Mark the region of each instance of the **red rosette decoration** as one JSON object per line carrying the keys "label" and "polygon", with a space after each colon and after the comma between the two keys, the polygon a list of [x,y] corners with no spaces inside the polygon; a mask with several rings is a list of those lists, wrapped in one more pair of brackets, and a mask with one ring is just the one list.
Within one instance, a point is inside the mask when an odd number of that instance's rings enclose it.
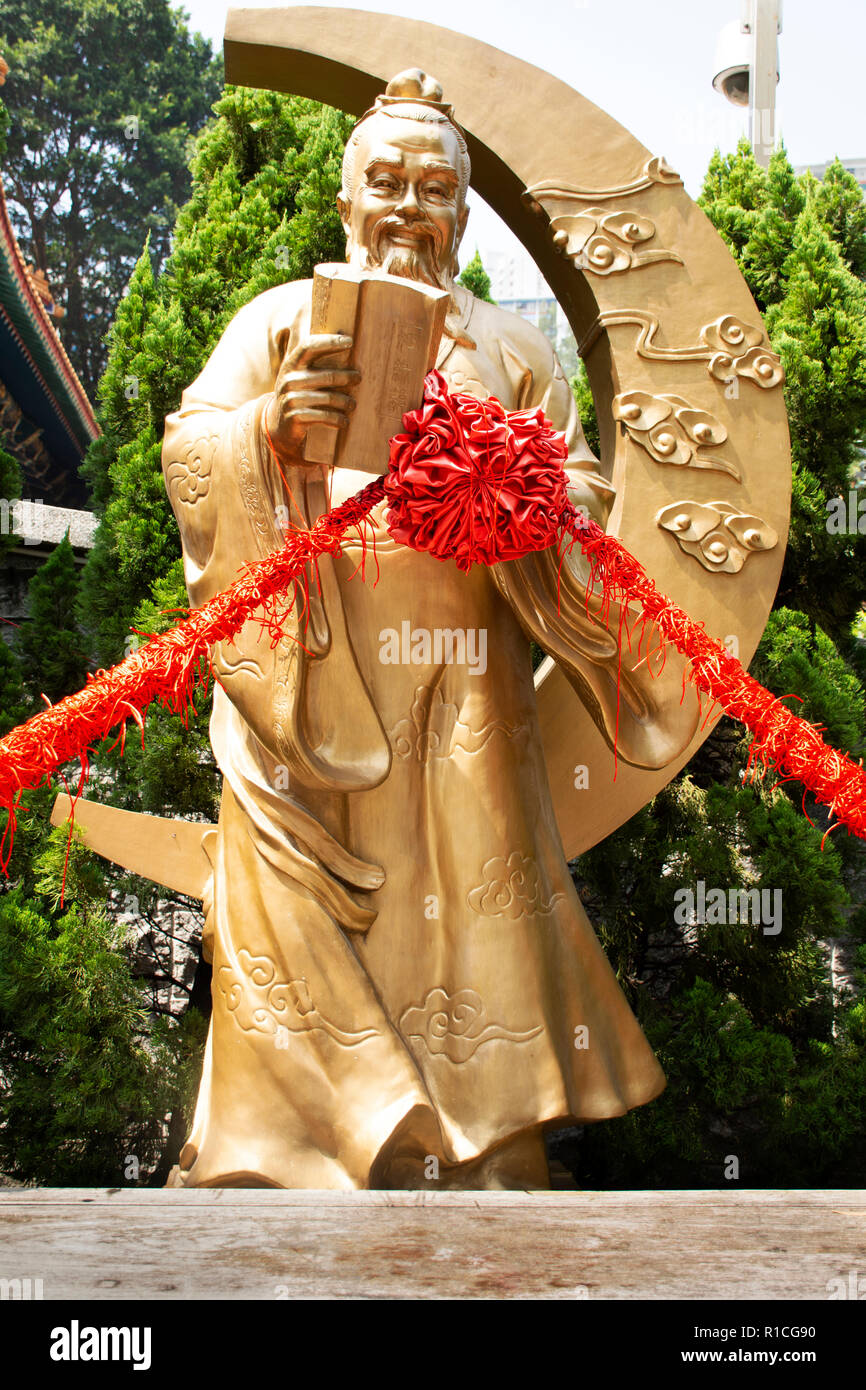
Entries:
{"label": "red rosette decoration", "polygon": [[495,397],[483,402],[467,394],[450,395],[443,376],[434,369],[425,379],[423,405],[403,416],[404,432],[391,439],[390,470],[383,483],[388,506],[387,523],[391,537],[415,550],[428,552],[441,561],[453,559],[460,571],[468,572],[473,565],[516,559],[555,543],[567,501],[567,479],[563,467],[568,452],[564,436],[554,430],[540,408],[507,413]]}

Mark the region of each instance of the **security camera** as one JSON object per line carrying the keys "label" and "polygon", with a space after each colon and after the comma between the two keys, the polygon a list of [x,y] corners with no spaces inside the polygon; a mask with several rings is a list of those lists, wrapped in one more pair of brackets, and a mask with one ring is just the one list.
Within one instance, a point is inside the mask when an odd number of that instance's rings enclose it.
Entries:
{"label": "security camera", "polygon": [[[713,87],[731,103],[740,106],[748,106],[750,94],[750,67],[753,60],[755,42],[753,28],[755,17],[752,0],[743,0],[741,19],[730,22],[720,31],[715,54]],[[781,32],[781,3],[777,7],[777,32]],[[778,46],[776,52],[776,82],[779,78]]]}
{"label": "security camera", "polygon": [[742,30],[740,21],[734,20],[722,29],[717,43],[714,67],[713,87],[729,101],[736,105],[747,106],[749,99],[749,74],[753,48],[751,34]]}
{"label": "security camera", "polygon": [[713,87],[736,106],[749,106],[749,66],[752,60],[752,36],[741,31],[740,19],[733,19],[721,32],[716,47],[716,61],[712,64],[716,75],[713,79]]}

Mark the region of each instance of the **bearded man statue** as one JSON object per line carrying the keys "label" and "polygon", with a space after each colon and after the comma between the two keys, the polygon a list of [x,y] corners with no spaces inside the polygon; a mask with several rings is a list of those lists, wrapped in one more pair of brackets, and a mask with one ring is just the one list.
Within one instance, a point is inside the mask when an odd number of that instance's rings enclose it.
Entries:
{"label": "bearded man statue", "polygon": [[[617,607],[602,622],[588,613],[584,561],[549,550],[469,573],[398,544],[387,534],[381,505],[373,514],[378,564],[358,573],[360,546],[321,561],[278,644],[251,619],[234,642],[217,645],[211,740],[224,785],[206,906],[205,951],[213,960],[213,1011],[194,1126],[171,1182],[185,1186],[513,1188],[548,1186],[544,1129],[617,1116],[656,1097],[666,1082],[579,902],[557,830],[540,739],[530,649],[534,639],[559,663],[602,731],[621,757],[641,767],[662,767],[684,749],[696,728],[697,706],[673,660],[659,677],[619,659]],[[372,478],[344,465],[325,478],[303,458],[311,427],[346,428],[359,376],[345,361],[350,338],[310,333],[312,281],[282,284],[258,296],[236,315],[166,426],[162,463],[180,531],[190,603],[198,607],[235,580],[243,566],[282,547],[282,517],[306,526]],[[571,391],[547,339],[531,324],[473,296],[455,282],[470,170],[465,140],[436,82],[414,69],[397,77],[355,128],[346,149],[339,206],[352,265],[445,287],[452,300],[436,365],[453,391],[498,398],[509,411],[538,406],[568,441],[569,498],[604,524],[613,495],[585,441]],[[383,634],[408,633],[397,655]]]}

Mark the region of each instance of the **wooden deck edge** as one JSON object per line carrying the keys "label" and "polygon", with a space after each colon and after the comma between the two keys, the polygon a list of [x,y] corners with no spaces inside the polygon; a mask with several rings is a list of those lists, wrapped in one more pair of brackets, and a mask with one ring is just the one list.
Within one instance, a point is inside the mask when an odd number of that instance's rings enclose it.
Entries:
{"label": "wooden deck edge", "polygon": [[866,1189],[799,1189],[599,1190],[573,1192],[551,1191],[356,1191],[217,1188],[179,1189],[116,1188],[20,1188],[0,1189],[0,1209],[49,1206],[132,1206],[139,1207],[236,1206],[341,1208],[446,1207],[481,1208],[526,1208],[537,1206],[570,1210],[589,1208],[598,1211],[639,1203],[646,1208],[673,1206],[699,1208],[784,1206],[788,1208],[840,1207],[859,1208],[866,1214]]}

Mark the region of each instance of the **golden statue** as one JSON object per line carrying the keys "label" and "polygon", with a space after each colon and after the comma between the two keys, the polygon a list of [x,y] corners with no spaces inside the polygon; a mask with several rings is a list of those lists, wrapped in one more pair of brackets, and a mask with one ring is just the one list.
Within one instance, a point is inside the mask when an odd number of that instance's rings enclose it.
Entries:
{"label": "golden statue", "polygon": [[[211,885],[205,899],[205,948],[213,960],[213,1012],[194,1126],[172,1181],[183,1186],[514,1188],[548,1186],[543,1129],[619,1115],[656,1097],[666,1082],[578,901],[554,818],[538,727],[529,639],[539,642],[559,663],[612,744],[618,717],[618,756],[641,767],[661,767],[685,748],[696,728],[697,701],[681,697],[681,669],[673,660],[658,679],[624,661],[618,682],[617,608],[603,625],[586,614],[586,565],[574,551],[561,568],[554,550],[467,573],[392,541],[379,508],[374,513],[377,562],[359,573],[360,543],[323,562],[278,645],[251,619],[235,642],[217,647],[211,739],[224,782]],[[244,565],[282,546],[285,520],[306,524],[359,489],[372,476],[341,464],[326,475],[303,459],[308,430],[346,427],[358,374],[343,365],[349,339],[310,333],[311,281],[273,287],[239,311],[166,427],[162,466],[182,537],[189,599],[198,607],[232,582]],[[548,341],[531,324],[475,298],[455,282],[457,250],[466,225],[469,163],[465,139],[434,81],[415,70],[401,75],[357,125],[346,149],[340,205],[351,265],[440,286],[452,297],[436,365],[453,390],[499,399],[509,411],[538,405],[569,441],[570,498],[604,523],[613,495],[583,437],[572,394]]]}

